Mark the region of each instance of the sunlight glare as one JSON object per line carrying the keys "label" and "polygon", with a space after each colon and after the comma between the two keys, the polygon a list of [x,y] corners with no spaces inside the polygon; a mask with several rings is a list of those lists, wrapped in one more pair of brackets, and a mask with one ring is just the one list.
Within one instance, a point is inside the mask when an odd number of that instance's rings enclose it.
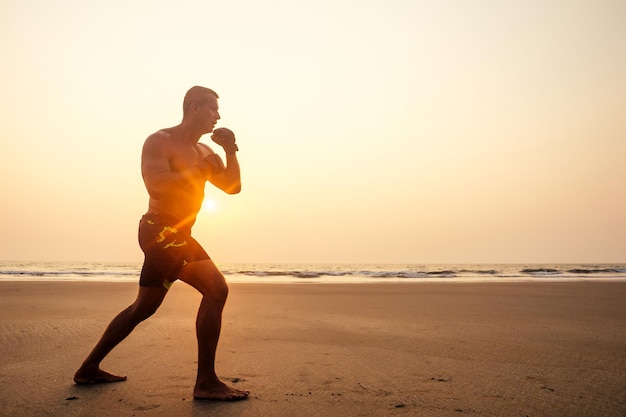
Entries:
{"label": "sunlight glare", "polygon": [[209,213],[213,212],[217,209],[217,205],[215,201],[214,200],[209,198],[205,198],[202,205],[201,210],[201,211],[205,213]]}

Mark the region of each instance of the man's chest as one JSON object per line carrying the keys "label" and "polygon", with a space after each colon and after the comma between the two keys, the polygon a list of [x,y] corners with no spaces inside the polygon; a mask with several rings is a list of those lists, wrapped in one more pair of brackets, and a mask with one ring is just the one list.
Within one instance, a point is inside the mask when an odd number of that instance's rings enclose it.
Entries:
{"label": "man's chest", "polygon": [[202,158],[202,149],[197,145],[181,147],[181,146],[171,147],[168,157],[171,170],[177,172],[192,168],[197,165]]}

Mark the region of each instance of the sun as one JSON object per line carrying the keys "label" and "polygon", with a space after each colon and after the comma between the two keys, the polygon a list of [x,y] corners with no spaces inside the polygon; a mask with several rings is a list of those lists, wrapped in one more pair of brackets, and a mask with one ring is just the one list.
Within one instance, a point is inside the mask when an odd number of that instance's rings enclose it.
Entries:
{"label": "sun", "polygon": [[208,213],[214,212],[217,208],[217,204],[216,204],[215,200],[209,198],[205,198],[201,207],[201,211]]}

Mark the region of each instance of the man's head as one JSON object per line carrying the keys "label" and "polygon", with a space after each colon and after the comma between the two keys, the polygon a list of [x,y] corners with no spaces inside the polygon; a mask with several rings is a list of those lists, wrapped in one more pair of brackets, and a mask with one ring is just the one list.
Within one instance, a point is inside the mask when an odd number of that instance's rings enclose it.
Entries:
{"label": "man's head", "polygon": [[193,86],[186,94],[183,103],[183,122],[188,124],[196,129],[203,134],[211,132],[217,122],[220,118],[219,112],[218,101],[219,96],[212,90],[208,88],[197,86]]}
{"label": "man's head", "polygon": [[198,86],[194,86],[188,90],[184,98],[183,105],[183,116],[187,115],[191,108],[193,103],[200,105],[206,104],[208,101],[212,101],[214,99],[218,99],[219,97],[217,93],[211,89],[204,87]]}

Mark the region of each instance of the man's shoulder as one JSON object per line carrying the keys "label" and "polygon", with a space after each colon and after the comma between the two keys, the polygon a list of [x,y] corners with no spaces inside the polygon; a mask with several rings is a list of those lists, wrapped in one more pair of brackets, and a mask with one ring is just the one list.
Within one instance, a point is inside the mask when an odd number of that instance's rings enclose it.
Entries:
{"label": "man's shoulder", "polygon": [[171,152],[171,138],[172,136],[168,129],[162,129],[151,134],[147,137],[144,143],[143,148],[143,154],[162,154]]}
{"label": "man's shoulder", "polygon": [[161,129],[157,131],[148,136],[148,139],[157,140],[166,140],[171,138],[172,137],[172,133],[170,129]]}
{"label": "man's shoulder", "polygon": [[172,135],[169,129],[162,129],[153,133],[148,136],[145,142],[147,145],[151,145],[156,144],[164,145],[170,141],[172,137]]}

